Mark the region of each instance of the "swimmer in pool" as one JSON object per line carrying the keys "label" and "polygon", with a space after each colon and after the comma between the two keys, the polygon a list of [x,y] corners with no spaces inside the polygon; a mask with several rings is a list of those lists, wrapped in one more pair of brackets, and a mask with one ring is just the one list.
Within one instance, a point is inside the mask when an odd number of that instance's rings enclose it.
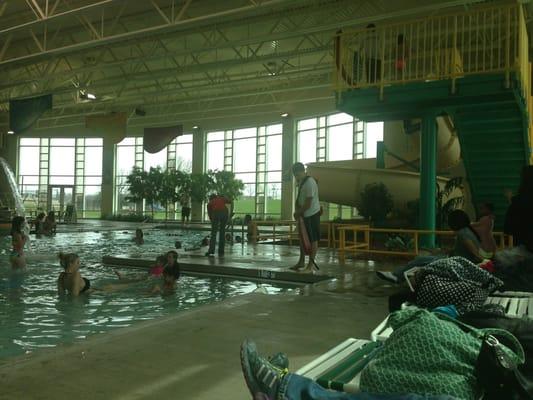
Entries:
{"label": "swimmer in pool", "polygon": [[80,260],[78,255],[74,253],[59,253],[60,265],[64,268],[64,272],[61,272],[58,278],[57,285],[58,283],[58,291],[59,295],[63,295],[67,293],[73,296],[77,296],[83,293],[88,293],[91,286],[89,279],[82,277],[79,270],[80,264]]}
{"label": "swimmer in pool", "polygon": [[150,268],[147,275],[143,274],[142,275],[138,274],[133,276],[129,275],[125,277],[118,271],[114,271],[115,275],[119,278],[121,284],[126,283],[132,283],[137,282],[153,277],[160,277],[163,273],[164,268],[167,262],[167,254],[163,255],[156,256],[155,264],[152,266]]}
{"label": "swimmer in pool", "polygon": [[151,294],[161,293],[162,294],[167,294],[175,292],[176,283],[180,276],[180,272],[179,268],[177,264],[171,266],[169,265],[166,266],[163,271],[163,283],[161,286],[157,285],[152,288]]}
{"label": "swimmer in pool", "polygon": [[136,243],[134,244],[140,245],[144,244],[144,235],[142,229],[138,228],[135,232],[135,236],[132,240]]}
{"label": "swimmer in pool", "polygon": [[24,217],[20,216],[13,217],[12,224],[11,232],[12,240],[12,244],[13,248],[10,254],[10,259],[11,265],[13,269],[22,269],[26,267],[26,259],[23,250],[27,240],[27,236],[24,234],[23,229],[26,222]]}

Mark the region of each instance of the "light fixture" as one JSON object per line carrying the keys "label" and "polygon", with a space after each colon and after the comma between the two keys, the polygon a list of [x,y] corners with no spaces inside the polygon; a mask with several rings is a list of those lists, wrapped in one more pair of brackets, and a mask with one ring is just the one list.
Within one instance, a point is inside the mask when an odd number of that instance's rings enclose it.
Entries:
{"label": "light fixture", "polygon": [[286,112],[282,113],[281,112],[281,117],[287,117],[290,115]]}
{"label": "light fixture", "polygon": [[195,126],[194,124],[193,129],[198,129],[199,128],[196,124]]}
{"label": "light fixture", "polygon": [[13,134],[16,133],[12,130],[9,130],[8,129],[7,134]]}
{"label": "light fixture", "polygon": [[95,95],[91,93],[87,93],[86,96],[86,97],[91,100],[95,100],[96,98],[96,96]]}

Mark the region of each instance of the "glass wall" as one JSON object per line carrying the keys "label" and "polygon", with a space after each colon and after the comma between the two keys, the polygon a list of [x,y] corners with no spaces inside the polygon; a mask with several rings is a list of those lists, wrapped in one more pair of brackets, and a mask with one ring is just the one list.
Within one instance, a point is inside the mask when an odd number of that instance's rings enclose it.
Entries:
{"label": "glass wall", "polygon": [[234,204],[234,211],[236,215],[250,214],[256,218],[279,218],[281,211],[281,180],[282,124],[275,124],[266,126],[236,129],[232,130],[207,132],[206,137],[206,155],[205,170],[225,170],[234,172],[237,179],[242,180],[245,186],[243,195]]}
{"label": "glass wall", "polygon": [[100,216],[101,202],[102,167],[102,157],[103,143],[101,138],[20,138],[19,147],[18,184],[27,210],[31,213],[38,210],[64,212],[67,206],[74,204],[79,217],[88,218]]}
{"label": "glass wall", "polygon": [[[144,151],[142,137],[128,137],[124,139],[116,145],[115,170],[115,187],[114,206],[116,214],[126,214],[135,212],[136,205],[126,200],[128,193],[128,187],[126,183],[126,177],[132,170],[134,166],[141,168],[148,172],[151,167],[160,167],[163,169],[178,169],[184,171],[191,172],[192,164],[192,134],[185,134],[175,139],[166,147],[159,152],[154,154]],[[154,208],[156,211],[155,218],[165,218],[165,211],[163,207],[156,204]],[[168,217],[178,217],[181,209],[179,206],[176,211],[178,215],[172,212]],[[144,212],[151,212],[151,208],[146,204]]]}
{"label": "glass wall", "polygon": [[[377,141],[383,140],[383,122],[366,124],[345,113],[337,113],[328,115],[318,116],[297,121],[296,131],[297,129],[296,150],[297,160],[305,164],[315,162],[336,161],[369,158],[376,157]],[[333,204],[329,204],[325,207],[329,219],[340,218],[348,219],[357,215],[355,208]]]}

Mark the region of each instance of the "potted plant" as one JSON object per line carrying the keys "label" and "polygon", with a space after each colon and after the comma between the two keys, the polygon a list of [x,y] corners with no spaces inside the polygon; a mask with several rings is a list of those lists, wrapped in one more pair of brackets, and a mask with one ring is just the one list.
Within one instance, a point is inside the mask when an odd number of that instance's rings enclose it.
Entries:
{"label": "potted plant", "polygon": [[376,224],[379,224],[383,222],[388,214],[392,211],[394,205],[392,196],[385,185],[382,182],[367,184],[361,193],[361,198],[357,207],[359,213],[367,219]]}
{"label": "potted plant", "polygon": [[128,195],[124,198],[128,201],[130,201],[136,204],[142,203],[145,198],[147,185],[148,176],[147,172],[142,169],[138,167],[134,167],[131,172],[126,178],[126,182],[128,189]]}

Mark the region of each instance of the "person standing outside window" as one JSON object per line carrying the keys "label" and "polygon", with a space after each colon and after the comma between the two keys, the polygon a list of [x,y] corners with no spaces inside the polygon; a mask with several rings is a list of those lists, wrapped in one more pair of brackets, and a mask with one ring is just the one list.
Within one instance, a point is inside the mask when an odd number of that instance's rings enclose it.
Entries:
{"label": "person standing outside window", "polygon": [[211,221],[211,233],[208,252],[204,255],[213,257],[215,250],[217,238],[216,236],[218,231],[219,237],[218,256],[224,256],[225,236],[225,230],[229,216],[229,212],[225,204],[232,204],[231,200],[219,194],[214,194],[209,197],[209,202],[207,206],[208,214]]}
{"label": "person standing outside window", "polygon": [[309,255],[309,262],[305,267],[305,253],[302,241],[300,241],[300,256],[296,265],[290,268],[294,270],[311,271],[316,268],[315,259],[318,247],[318,243],[320,239],[320,221],[321,209],[319,201],[318,187],[315,179],[306,174],[305,166],[301,162],[296,162],[292,167],[293,174],[298,184],[298,194],[296,200],[294,216],[296,220],[303,218],[305,228],[311,244],[311,251]]}

